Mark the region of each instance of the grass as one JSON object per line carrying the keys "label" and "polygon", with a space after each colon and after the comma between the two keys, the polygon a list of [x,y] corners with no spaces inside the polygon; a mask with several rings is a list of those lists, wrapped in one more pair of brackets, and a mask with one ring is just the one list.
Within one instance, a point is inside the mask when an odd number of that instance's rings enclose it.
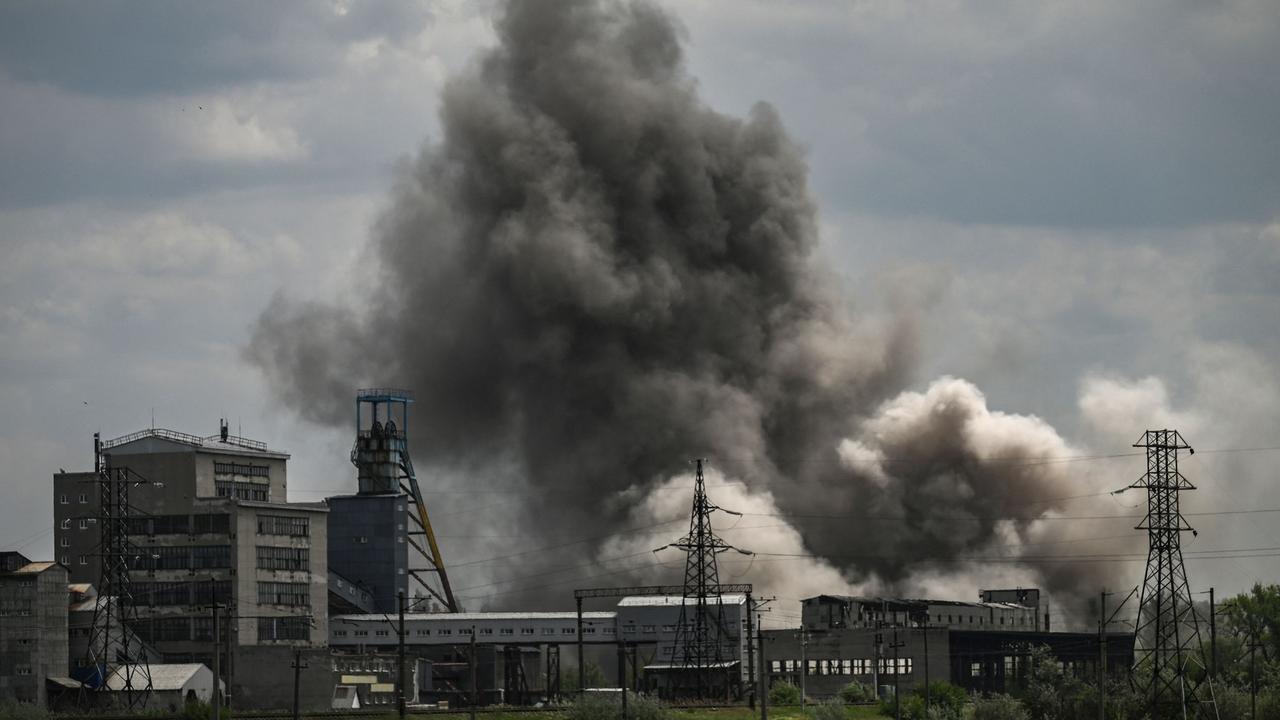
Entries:
{"label": "grass", "polygon": [[[758,720],[759,710],[754,711],[746,707],[724,707],[722,708],[694,709],[681,709],[673,710],[674,720]],[[802,720],[814,718],[814,706],[810,705],[802,710],[800,706],[769,706],[768,713],[770,720]],[[848,704],[845,708],[846,717],[852,719],[878,719],[883,717],[874,705],[861,706]]]}

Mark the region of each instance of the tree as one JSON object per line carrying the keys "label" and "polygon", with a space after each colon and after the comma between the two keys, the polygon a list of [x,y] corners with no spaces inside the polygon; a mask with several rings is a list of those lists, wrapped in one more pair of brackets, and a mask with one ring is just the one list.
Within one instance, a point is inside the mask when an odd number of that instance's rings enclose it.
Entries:
{"label": "tree", "polygon": [[839,690],[838,695],[843,702],[853,704],[870,702],[875,700],[875,693],[870,687],[857,681],[852,681]]}
{"label": "tree", "polygon": [[972,720],[1029,720],[1029,716],[1025,707],[1016,699],[1008,695],[994,694],[975,699],[973,709]]}
{"label": "tree", "polygon": [[[598,665],[589,662],[585,664],[584,671],[586,686],[588,688],[610,686]],[[575,668],[570,668],[562,677],[562,692],[576,692],[580,689],[578,683],[578,674]]]}
{"label": "tree", "polygon": [[792,683],[781,681],[773,684],[768,693],[768,702],[773,705],[799,705],[801,701],[801,696],[800,689]]}
{"label": "tree", "polygon": [[1254,642],[1260,645],[1261,657],[1267,661],[1280,659],[1280,585],[1263,585],[1258,583],[1250,590],[1224,602],[1222,608],[1223,623],[1228,632],[1246,642]]}

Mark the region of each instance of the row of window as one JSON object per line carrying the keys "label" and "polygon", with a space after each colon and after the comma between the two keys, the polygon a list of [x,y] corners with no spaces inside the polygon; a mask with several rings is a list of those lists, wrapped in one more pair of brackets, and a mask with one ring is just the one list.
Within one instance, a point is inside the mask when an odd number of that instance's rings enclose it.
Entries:
{"label": "row of window", "polygon": [[268,502],[270,497],[269,485],[265,485],[232,481],[216,480],[215,485],[216,497],[253,501]]}
{"label": "row of window", "polygon": [[[957,624],[961,625],[966,624],[966,616],[968,625],[986,625],[988,618],[982,615],[946,615],[938,614],[931,616],[926,615],[926,619],[938,623],[944,623],[948,625]],[[1002,613],[998,615],[998,623],[989,624],[1030,626],[1034,623],[1026,614],[1020,614],[1016,616],[1009,616],[1006,624],[1006,614]]]}
{"label": "row of window", "polygon": [[257,568],[266,570],[307,571],[309,563],[309,548],[304,548],[257,546]]}
{"label": "row of window", "polygon": [[258,603],[265,605],[300,606],[310,606],[311,602],[310,591],[310,585],[306,583],[270,582],[258,582]]}
{"label": "row of window", "polygon": [[[513,636],[517,634],[517,628],[497,628],[497,634],[503,636]],[[436,636],[449,636],[454,634],[454,629],[448,628],[437,628],[434,632]],[[529,627],[518,628],[520,636],[531,636],[537,634],[536,629]],[[407,634],[415,634],[420,637],[431,636],[433,633],[432,629],[419,629]],[[571,636],[576,634],[576,629],[572,627],[564,627],[559,630],[559,634]],[[494,628],[478,628],[475,633],[481,635],[495,635]],[[557,629],[549,627],[542,627],[541,635],[548,636],[557,634]],[[457,628],[457,634],[467,636],[472,635],[472,627]],[[601,633],[607,635],[616,633],[616,629],[611,626],[601,627]],[[336,629],[331,632],[336,637],[348,637],[348,631]],[[595,634],[597,628],[588,626],[583,628],[583,635]],[[363,637],[368,635],[367,631],[357,631],[350,632],[352,636]],[[377,631],[374,635],[385,635],[384,631]],[[634,631],[634,626],[630,626]]]}
{"label": "row of window", "polygon": [[128,531],[130,535],[144,535],[148,536],[174,534],[230,534],[230,515],[225,513],[219,514],[169,515],[159,515],[128,518]]}
{"label": "row of window", "polygon": [[309,618],[303,617],[276,617],[274,618],[258,618],[258,641],[283,640],[309,640],[311,622]]}
{"label": "row of window", "polygon": [[215,475],[237,475],[253,477],[269,477],[269,467],[267,466],[226,462],[214,462],[214,469]]}
{"label": "row of window", "polygon": [[6,598],[0,600],[0,617],[29,616],[32,612],[33,601],[30,599],[20,599]]}
{"label": "row of window", "polygon": [[[87,493],[80,493],[78,496],[78,504],[87,504],[88,500],[88,496]],[[66,494],[60,494],[59,499],[59,504],[65,505],[69,504],[69,496]]]}
{"label": "row of window", "polygon": [[180,606],[207,605],[216,602],[225,602],[231,600],[231,582],[224,580],[215,581],[199,580],[195,581],[149,582],[133,582],[131,587],[134,606]]}
{"label": "row of window", "polygon": [[171,546],[145,547],[140,550],[140,556],[133,569],[140,570],[185,570],[227,568],[231,567],[230,545],[214,545],[212,546]]}
{"label": "row of window", "polygon": [[[853,659],[811,659],[807,661],[807,675],[873,675],[875,670],[875,659],[855,658]],[[879,675],[911,674],[913,668],[912,658],[881,658],[879,664]],[[770,665],[771,672],[775,674],[800,672],[806,666],[799,660],[771,660]]]}
{"label": "row of window", "polygon": [[258,534],[271,535],[309,536],[309,518],[294,516],[258,515]]}

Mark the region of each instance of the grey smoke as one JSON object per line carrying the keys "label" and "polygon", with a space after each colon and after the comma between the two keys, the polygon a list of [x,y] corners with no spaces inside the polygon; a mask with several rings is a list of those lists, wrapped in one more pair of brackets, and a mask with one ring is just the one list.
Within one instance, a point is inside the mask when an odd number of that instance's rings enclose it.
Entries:
{"label": "grey smoke", "polygon": [[[815,207],[807,188],[805,159],[771,106],[759,103],[745,119],[726,116],[703,105],[682,60],[680,31],[669,17],[648,2],[526,1],[508,3],[496,23],[499,44],[443,91],[441,141],[428,144],[399,182],[372,239],[380,273],[358,308],[276,301],[261,315],[248,352],[286,403],[309,420],[341,427],[349,424],[352,389],[363,382],[411,387],[419,394],[411,424],[417,466],[467,474],[476,487],[511,469],[534,490],[514,520],[527,548],[559,539],[605,534],[629,521],[628,488],[651,488],[686,470],[688,458],[706,454],[724,475],[772,493],[781,511],[797,515],[868,514],[895,518],[891,523],[792,518],[809,550],[830,559],[852,581],[873,575],[892,585],[922,569],[943,567],[994,542],[1000,517],[1023,529],[1051,506],[1026,502],[1065,494],[1055,473],[1007,460],[1044,454],[1043,428],[1011,427],[995,463],[964,432],[973,405],[964,399],[924,412],[902,434],[877,436],[880,470],[849,461],[847,440],[874,436],[876,410],[913,380],[914,329],[908,314],[878,330],[853,315],[834,282],[820,268]],[[590,546],[574,546],[550,557],[520,557],[521,574],[594,556]],[[564,596],[569,586],[531,593]]]}

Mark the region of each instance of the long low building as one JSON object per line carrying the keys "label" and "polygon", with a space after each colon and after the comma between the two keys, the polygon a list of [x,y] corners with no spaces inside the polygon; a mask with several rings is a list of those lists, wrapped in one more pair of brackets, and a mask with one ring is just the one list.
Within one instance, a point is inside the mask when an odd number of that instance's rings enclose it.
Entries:
{"label": "long low building", "polygon": [[[570,644],[578,642],[578,615],[573,612],[496,612],[492,613],[405,613],[405,645],[410,646],[447,646],[470,643],[473,633],[477,644],[494,645],[523,644]],[[386,647],[397,643],[397,618],[381,614],[345,614],[330,617],[330,647],[360,650]],[[616,612],[584,612],[582,633],[583,643],[617,643]]]}

